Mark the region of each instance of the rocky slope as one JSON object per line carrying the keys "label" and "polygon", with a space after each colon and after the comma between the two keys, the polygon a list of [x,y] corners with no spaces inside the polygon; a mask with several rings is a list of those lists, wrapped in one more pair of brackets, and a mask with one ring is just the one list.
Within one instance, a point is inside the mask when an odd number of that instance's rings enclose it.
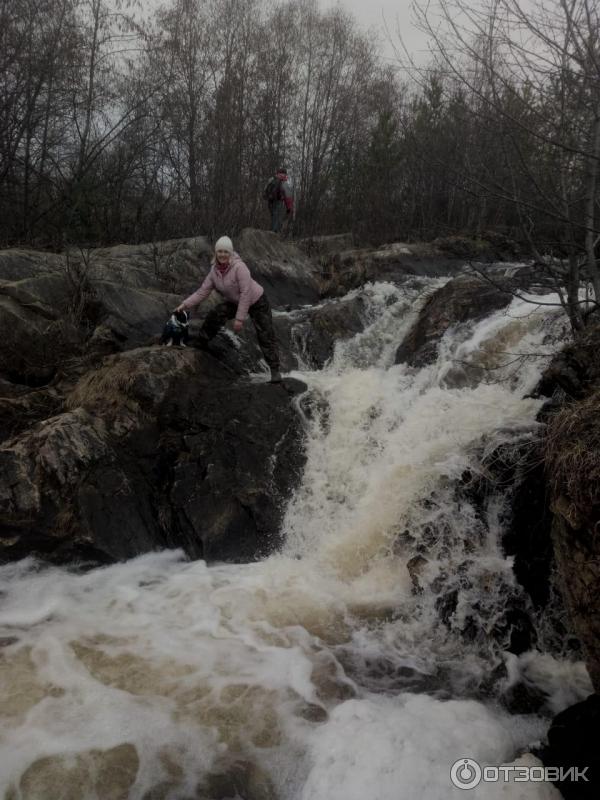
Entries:
{"label": "rocky slope", "polygon": [[[2,413],[0,463],[0,544],[3,560],[37,554],[58,561],[104,562],[127,558],[160,547],[182,547],[191,557],[253,559],[275,547],[284,497],[290,492],[303,462],[301,424],[290,400],[297,388],[289,381],[286,388],[248,380],[247,372],[260,370],[260,354],[250,324],[240,340],[222,332],[207,352],[153,346],[171,308],[198,285],[208,268],[212,249],[203,237],[187,240],[56,255],[16,250],[0,252],[0,409]],[[310,260],[295,246],[258,231],[244,231],[236,243],[259,281],[266,286],[274,307],[318,301],[319,291]],[[296,364],[284,342],[284,363],[288,368]],[[214,299],[204,306],[197,325]]]}

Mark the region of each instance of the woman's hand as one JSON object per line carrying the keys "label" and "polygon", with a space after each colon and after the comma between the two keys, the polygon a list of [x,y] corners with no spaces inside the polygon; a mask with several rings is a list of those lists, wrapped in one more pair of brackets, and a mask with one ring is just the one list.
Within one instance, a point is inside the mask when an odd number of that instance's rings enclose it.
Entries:
{"label": "woman's hand", "polygon": [[185,310],[184,307],[183,303],[182,302],[180,305],[176,307],[173,311],[173,313],[177,313],[177,312]]}
{"label": "woman's hand", "polygon": [[234,320],[233,328],[234,332],[239,333],[241,330],[243,326],[243,322],[236,319],[237,320]]}

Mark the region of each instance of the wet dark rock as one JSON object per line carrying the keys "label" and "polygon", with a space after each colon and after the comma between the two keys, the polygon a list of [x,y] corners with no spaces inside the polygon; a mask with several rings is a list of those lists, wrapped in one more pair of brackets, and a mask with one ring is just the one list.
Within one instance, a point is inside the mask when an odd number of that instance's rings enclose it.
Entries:
{"label": "wet dark rock", "polygon": [[600,386],[600,363],[597,355],[600,342],[600,326],[594,325],[578,334],[574,341],[566,345],[552,360],[549,366],[545,371],[533,395],[551,397],[560,390],[570,399],[583,399],[594,391]]}
{"label": "wet dark rock", "polygon": [[449,625],[452,617],[456,610],[458,602],[458,589],[454,589],[443,594],[436,598],[435,605],[436,610],[440,618],[445,624]]}
{"label": "wet dark rock", "polygon": [[310,317],[310,326],[308,335],[306,339],[306,350],[310,357],[312,366],[319,368],[325,365],[333,354],[334,345],[337,340],[350,338],[364,329],[364,301],[362,297],[358,296],[352,299],[322,306],[314,310]]}
{"label": "wet dark rock", "polygon": [[420,582],[420,577],[423,570],[429,562],[424,556],[418,554],[409,560],[406,565],[412,582],[414,593],[420,593],[424,590]]}
{"label": "wet dark rock", "polygon": [[239,760],[227,765],[221,772],[210,773],[199,788],[197,796],[199,800],[233,800],[238,797],[247,800],[277,800],[277,796],[268,774],[255,763],[244,760]]}
{"label": "wet dark rock", "polygon": [[496,454],[496,464],[503,463],[505,474],[498,476],[504,484],[511,487],[511,511],[502,541],[503,548],[506,554],[514,557],[514,572],[518,581],[526,590],[536,608],[545,608],[550,596],[551,577],[555,564],[551,534],[552,520],[543,461],[539,448],[533,448],[525,441],[521,450],[503,448],[504,452]]}
{"label": "wet dark rock", "polygon": [[585,700],[572,706],[559,714],[554,718],[548,732],[548,743],[539,754],[545,766],[550,767],[587,769],[585,776],[587,780],[574,781],[570,780],[555,782],[566,800],[592,800],[598,797],[600,790],[600,751],[598,747],[598,732],[600,728],[600,695],[592,694]]}
{"label": "wet dark rock", "polygon": [[442,689],[448,687],[448,676],[440,671],[430,673],[421,671],[412,666],[398,663],[392,659],[384,656],[364,657],[355,651],[349,649],[340,652],[339,657],[346,673],[357,685],[371,692],[382,693],[414,692],[436,694]]}
{"label": "wet dark rock", "polygon": [[[518,582],[526,592],[532,604],[531,611],[545,608],[550,600],[555,562],[551,536],[552,518],[540,442],[527,433],[522,439],[503,444],[487,452],[482,459],[482,469],[478,472],[466,471],[456,489],[456,496],[472,505],[478,518],[483,522],[487,517],[488,498],[502,492],[506,500],[502,514],[502,548],[506,555],[513,557],[513,571]],[[510,648],[512,652],[527,648],[527,642],[531,640],[531,623],[528,612],[524,629],[521,622],[515,625]],[[507,620],[508,628],[513,627],[513,623]]]}
{"label": "wet dark rock", "polygon": [[495,627],[494,634],[499,640],[507,642],[506,651],[519,655],[532,649],[537,641],[536,631],[529,612],[518,605],[519,597],[508,597],[507,606],[502,616],[498,621]]}
{"label": "wet dark rock", "polygon": [[285,391],[291,396],[295,396],[300,395],[307,391],[307,387],[305,383],[298,379],[297,378],[285,377],[282,382],[282,385]]}
{"label": "wet dark rock", "polygon": [[310,722],[317,723],[322,723],[327,721],[329,716],[325,708],[319,705],[310,703],[302,706],[300,710],[296,714],[300,717]]}
{"label": "wet dark rock", "polygon": [[417,321],[397,350],[395,363],[407,363],[412,366],[421,367],[433,362],[437,356],[438,344],[445,333],[452,326],[482,318],[494,311],[506,306],[513,300],[508,288],[501,288],[500,281],[493,284],[477,276],[465,275],[453,279],[433,294],[422,309]]}
{"label": "wet dark rock", "polygon": [[520,681],[507,688],[500,696],[500,700],[510,713],[521,715],[537,714],[546,709],[547,695],[540,689],[534,685],[524,681]]}
{"label": "wet dark rock", "polygon": [[293,361],[293,367],[298,366],[298,356],[309,368],[320,369],[332,358],[336,342],[348,339],[365,329],[366,319],[365,301],[360,295],[348,298],[328,301],[316,307],[303,309],[287,317],[276,315],[275,323],[282,349],[284,364]]}
{"label": "wet dark rock", "polygon": [[247,560],[266,555],[279,544],[278,533],[285,500],[291,488],[298,482],[303,461],[300,420],[290,403],[289,395],[282,386],[265,383],[219,383],[196,374],[181,391],[168,398],[160,412],[159,418],[161,429],[185,431],[185,447],[167,474],[170,503],[179,530],[187,543],[188,553],[196,541],[196,554],[211,559]]}
{"label": "wet dark rock", "polygon": [[330,653],[322,650],[314,661],[311,676],[311,682],[315,686],[317,697],[326,706],[332,703],[336,704],[356,697],[356,687],[351,678],[346,671],[343,658],[336,658]]}
{"label": "wet dark rock", "polygon": [[251,560],[269,552],[276,546],[284,499],[297,481],[303,461],[301,421],[282,385],[235,381],[228,370],[212,356],[187,349],[144,348],[109,357],[102,368],[84,375],[67,399],[67,411],[43,421],[0,449],[0,521],[3,536],[0,545],[3,561],[34,553],[55,561],[89,560],[103,563],[126,558],[161,547],[182,547],[190,556],[217,559]]}

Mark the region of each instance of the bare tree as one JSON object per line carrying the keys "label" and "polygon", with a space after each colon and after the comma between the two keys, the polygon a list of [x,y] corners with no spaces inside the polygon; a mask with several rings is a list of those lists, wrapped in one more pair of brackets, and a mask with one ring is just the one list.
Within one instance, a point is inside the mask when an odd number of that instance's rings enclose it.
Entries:
{"label": "bare tree", "polygon": [[[481,150],[468,171],[463,163],[454,180],[464,180],[479,197],[513,207],[524,238],[528,241],[535,258],[553,274],[562,273],[567,285],[566,307],[574,329],[582,328],[600,296],[600,275],[596,256],[600,226],[598,219],[600,134],[599,9],[587,0],[541,0],[534,7],[521,5],[518,0],[498,0],[478,6],[458,0],[440,0],[434,9],[430,4],[416,9],[422,26],[430,35],[437,62],[450,78],[445,87],[459,85],[467,92],[470,112],[476,117],[479,131],[495,131],[500,148]],[[587,281],[593,289],[582,300],[580,290]]]}

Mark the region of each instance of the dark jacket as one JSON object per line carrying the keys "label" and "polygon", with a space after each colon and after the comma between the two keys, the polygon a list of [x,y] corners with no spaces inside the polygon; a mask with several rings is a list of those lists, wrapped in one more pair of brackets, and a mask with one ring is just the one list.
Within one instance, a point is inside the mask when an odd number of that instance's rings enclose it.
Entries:
{"label": "dark jacket", "polygon": [[287,174],[283,172],[277,172],[275,176],[271,178],[265,190],[265,194],[268,199],[269,207],[278,202],[283,202],[290,213],[293,209],[294,199],[292,189]]}

